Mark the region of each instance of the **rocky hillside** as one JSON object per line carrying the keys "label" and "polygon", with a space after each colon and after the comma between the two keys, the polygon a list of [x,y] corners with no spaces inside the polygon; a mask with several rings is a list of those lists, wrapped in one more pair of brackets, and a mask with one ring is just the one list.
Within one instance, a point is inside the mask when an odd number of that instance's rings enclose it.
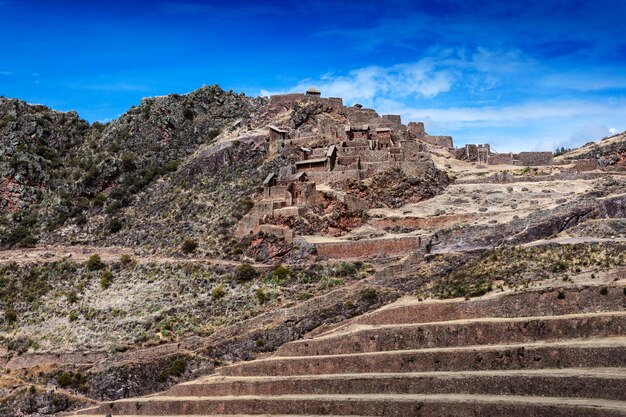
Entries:
{"label": "rocky hillside", "polygon": [[180,163],[203,145],[214,142],[221,131],[250,119],[256,119],[264,109],[265,99],[253,99],[212,86],[203,88],[186,95],[176,95],[146,99],[113,122],[105,125],[97,123],[90,125],[73,112],[67,113],[56,112],[43,106],[28,105],[18,100],[0,99],[0,154],[4,156],[0,161],[0,203],[2,244],[6,247],[15,246],[31,246],[40,241],[49,241],[54,232],[69,227],[90,232],[88,225],[90,217],[99,216],[105,220],[101,232],[115,233],[122,225],[117,216],[118,212],[132,202],[135,196],[161,177],[177,170]]}
{"label": "rocky hillside", "polygon": [[563,161],[571,161],[588,159],[597,161],[599,166],[606,169],[613,169],[622,170],[626,169],[626,133],[623,132],[603,139],[597,142],[590,142],[579,148],[569,151],[562,155],[559,159]]}

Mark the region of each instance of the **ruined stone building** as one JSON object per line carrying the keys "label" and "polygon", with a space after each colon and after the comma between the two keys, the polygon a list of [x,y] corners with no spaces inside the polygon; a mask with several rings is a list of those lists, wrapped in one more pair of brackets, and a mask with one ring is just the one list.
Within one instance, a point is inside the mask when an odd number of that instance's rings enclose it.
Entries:
{"label": "ruined stone building", "polygon": [[293,231],[268,223],[267,219],[298,214],[323,196],[317,192],[316,184],[333,182],[350,179],[361,180],[393,168],[401,169],[409,176],[421,176],[433,165],[427,144],[452,148],[452,137],[431,136],[425,133],[423,123],[410,123],[408,127],[402,124],[400,115],[379,115],[373,110],[361,106],[345,107],[341,98],[322,98],[318,90],[310,89],[304,94],[288,94],[272,96],[269,103],[270,115],[291,113],[291,118],[282,125],[270,124],[267,128],[267,139],[269,143],[270,158],[280,154],[297,155],[297,160],[291,165],[269,174],[263,184],[263,197],[239,224],[238,235],[262,232],[271,233],[293,240]]}
{"label": "ruined stone building", "polygon": [[463,147],[455,149],[455,156],[457,159],[475,163],[482,165],[499,165],[503,164],[525,166],[541,166],[553,164],[553,156],[552,152],[521,152],[516,154],[512,153],[497,153],[492,150],[489,144],[468,144]]}

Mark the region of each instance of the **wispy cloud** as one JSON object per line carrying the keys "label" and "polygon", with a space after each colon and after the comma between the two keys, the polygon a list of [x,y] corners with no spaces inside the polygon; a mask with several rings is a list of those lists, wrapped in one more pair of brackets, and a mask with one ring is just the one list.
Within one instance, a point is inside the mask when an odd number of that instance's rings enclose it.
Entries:
{"label": "wispy cloud", "polygon": [[[444,70],[438,70],[432,62],[424,60],[413,64],[404,64],[388,67],[372,66],[354,70],[345,75],[325,74],[318,80],[306,79],[291,88],[288,91],[302,91],[313,85],[322,90],[325,95],[341,97],[349,102],[362,101],[369,103],[376,98],[388,96],[403,97],[414,95],[429,98],[447,91],[451,88],[455,76],[452,72]],[[262,95],[271,95],[269,91],[262,91]]]}
{"label": "wispy cloud", "polygon": [[85,84],[77,83],[71,84],[69,87],[73,89],[80,90],[108,91],[111,92],[127,91],[146,92],[151,91],[152,87],[146,85],[125,83],[121,82],[117,82],[115,83],[89,83]]}
{"label": "wispy cloud", "polygon": [[0,75],[7,76],[14,75],[14,73],[9,71],[0,71]]}
{"label": "wispy cloud", "polygon": [[[518,51],[494,51],[479,47],[473,51],[461,48],[433,51],[433,55],[415,62],[398,64],[386,67],[380,66],[371,66],[355,69],[345,74],[328,73],[318,78],[308,78],[282,92],[304,91],[311,85],[321,89],[325,95],[341,97],[349,103],[359,102],[366,105],[375,105],[384,100],[397,100],[403,98],[417,98],[430,99],[450,91],[456,86],[463,86],[469,94],[490,90],[500,84],[502,78],[521,71],[526,71],[533,63],[525,60]],[[267,95],[278,93],[264,90],[260,94]]]}
{"label": "wispy cloud", "polygon": [[439,124],[445,124],[455,128],[482,125],[496,126],[500,125],[504,126],[521,122],[528,122],[536,120],[555,119],[602,116],[619,116],[626,115],[626,101],[606,103],[584,100],[573,101],[569,100],[553,100],[551,101],[532,101],[519,104],[496,107],[491,106],[483,107],[461,107],[412,109],[408,107],[396,107],[396,111],[404,114],[411,118],[436,120]]}

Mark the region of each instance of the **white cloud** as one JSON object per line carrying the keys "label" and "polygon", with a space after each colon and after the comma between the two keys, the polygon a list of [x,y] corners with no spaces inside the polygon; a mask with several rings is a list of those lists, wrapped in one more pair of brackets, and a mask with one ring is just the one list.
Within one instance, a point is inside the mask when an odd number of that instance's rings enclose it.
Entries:
{"label": "white cloud", "polygon": [[[439,68],[434,61],[426,59],[416,63],[395,65],[390,67],[373,66],[352,70],[346,75],[325,74],[318,79],[306,79],[289,89],[290,92],[304,91],[309,87],[314,86],[322,91],[325,96],[332,96],[341,97],[349,103],[360,101],[367,105],[373,104],[374,100],[386,97],[406,97],[413,96],[427,98],[432,98],[451,89],[456,76],[453,71]],[[263,89],[261,94],[266,95],[276,94]]]}
{"label": "white cloud", "polygon": [[409,107],[395,109],[400,113],[412,118],[429,118],[444,124],[481,124],[498,125],[544,119],[557,119],[596,116],[622,116],[626,114],[626,101],[611,103],[579,100],[581,101],[532,101],[513,105],[497,107],[458,107],[413,109]]}

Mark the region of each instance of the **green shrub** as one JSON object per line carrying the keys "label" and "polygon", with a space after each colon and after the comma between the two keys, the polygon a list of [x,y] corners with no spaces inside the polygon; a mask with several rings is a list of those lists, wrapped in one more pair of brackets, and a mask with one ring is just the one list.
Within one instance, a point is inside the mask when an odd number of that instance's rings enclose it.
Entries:
{"label": "green shrub", "polygon": [[198,244],[195,240],[189,239],[185,239],[182,245],[181,246],[181,250],[186,254],[194,253],[198,246]]}
{"label": "green shrub", "polygon": [[77,320],[78,318],[78,314],[74,311],[72,311],[68,316],[68,318],[69,322],[73,322]]}
{"label": "green shrub", "polygon": [[602,287],[600,290],[600,294],[603,295],[607,295],[608,293],[608,288],[606,287]]}
{"label": "green shrub", "polygon": [[269,299],[269,298],[266,292],[263,288],[258,288],[255,292],[255,297],[259,303],[260,304],[265,304]]}
{"label": "green shrub", "polygon": [[224,297],[226,293],[226,292],[223,285],[221,284],[220,284],[211,291],[211,296],[215,299],[220,299]]}
{"label": "green shrub", "polygon": [[247,263],[244,263],[236,268],[234,278],[239,282],[245,282],[253,280],[257,276],[257,272],[255,268],[251,265]]}
{"label": "green shrub", "polygon": [[123,267],[128,267],[136,265],[137,262],[131,255],[127,254],[123,254],[120,258],[120,262]]}
{"label": "green shrub", "polygon": [[21,247],[31,247],[35,245],[38,240],[32,236],[29,229],[25,226],[21,225],[16,228],[12,230],[2,238],[3,243],[9,246],[17,245]]}
{"label": "green shrub", "polygon": [[187,107],[183,111],[183,115],[186,120],[193,120],[193,119],[195,115],[192,109]]}
{"label": "green shrub", "polygon": [[362,291],[361,292],[361,299],[366,302],[370,304],[372,304],[376,303],[378,299],[378,295],[376,290],[369,288],[371,289],[366,289]]}
{"label": "green shrub", "polygon": [[126,154],[122,157],[121,164],[122,168],[124,172],[130,172],[135,170],[137,166],[136,165],[135,160],[132,154]]}
{"label": "green shrub", "polygon": [[62,372],[57,378],[57,382],[61,388],[63,388],[67,387],[71,384],[72,380],[72,374],[66,371]]}
{"label": "green shrub", "polygon": [[17,314],[12,304],[8,304],[5,310],[5,319],[7,323],[15,323],[17,320]]}
{"label": "green shrub", "polygon": [[280,265],[274,269],[272,273],[272,277],[276,279],[279,283],[284,283],[291,275],[291,271],[288,267],[283,265]]}
{"label": "green shrub", "polygon": [[73,304],[77,302],[78,300],[78,295],[76,291],[74,290],[70,290],[66,295],[66,301],[67,299],[68,303]]}
{"label": "green shrub", "polygon": [[157,375],[157,379],[161,382],[165,382],[168,378],[170,376],[178,377],[182,376],[186,368],[187,362],[184,358],[176,358],[170,365],[170,366],[163,370]]}
{"label": "green shrub", "polygon": [[114,217],[110,219],[110,220],[107,227],[110,233],[115,233],[119,232],[122,228],[122,223],[120,219],[116,217]]}
{"label": "green shrub", "polygon": [[107,289],[111,286],[113,278],[113,273],[109,270],[105,270],[101,272],[100,277],[100,287],[103,289]]}
{"label": "green shrub", "polygon": [[265,346],[265,342],[263,338],[260,337],[256,339],[255,344],[257,348],[263,348]]}
{"label": "green shrub", "polygon": [[359,270],[362,266],[362,262],[341,262],[335,269],[335,275],[340,277],[355,276]]}
{"label": "green shrub", "polygon": [[567,270],[567,264],[563,261],[558,261],[553,267],[553,272],[561,272]]}
{"label": "green shrub", "polygon": [[557,298],[561,300],[564,299],[565,299],[565,293],[561,291],[559,292],[558,293]]}
{"label": "green shrub", "polygon": [[98,254],[94,254],[90,256],[86,262],[85,266],[86,266],[87,270],[91,271],[95,271],[100,270],[106,267],[106,264],[102,261],[100,256]]}

